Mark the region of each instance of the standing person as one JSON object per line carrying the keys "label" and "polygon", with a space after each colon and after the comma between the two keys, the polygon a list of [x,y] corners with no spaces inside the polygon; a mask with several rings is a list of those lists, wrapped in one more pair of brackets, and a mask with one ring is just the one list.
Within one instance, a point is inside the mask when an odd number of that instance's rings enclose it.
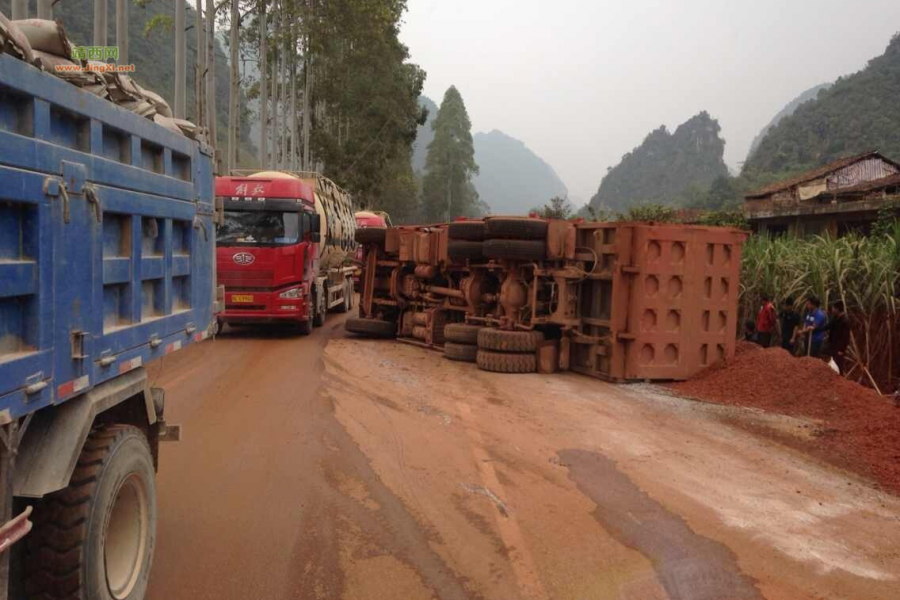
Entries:
{"label": "standing person", "polygon": [[806,336],[807,342],[807,355],[818,358],[820,356],[827,327],[827,318],[825,314],[821,309],[821,302],[816,296],[810,296],[806,302],[806,314],[804,320],[804,326],[800,333]]}
{"label": "standing person", "polygon": [[845,312],[845,307],[843,301],[839,301],[834,303],[829,307],[828,340],[829,353],[837,365],[841,375],[845,375],[845,354],[850,342],[850,338],[851,328],[849,320]]}
{"label": "standing person", "polygon": [[779,315],[781,334],[781,347],[793,355],[796,348],[796,337],[801,324],[801,319],[800,315],[794,307],[794,297],[787,297],[782,304],[782,309]]}
{"label": "standing person", "polygon": [[769,347],[776,327],[777,315],[775,307],[768,294],[762,294],[762,304],[757,316],[756,322],[757,342],[764,347]]}

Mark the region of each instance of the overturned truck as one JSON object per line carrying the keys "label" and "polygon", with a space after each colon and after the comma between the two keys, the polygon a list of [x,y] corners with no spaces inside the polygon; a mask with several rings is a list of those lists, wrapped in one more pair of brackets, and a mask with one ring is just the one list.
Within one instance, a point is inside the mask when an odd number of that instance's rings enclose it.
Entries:
{"label": "overturned truck", "polygon": [[728,228],[622,222],[578,222],[521,217],[492,217],[434,225],[367,229],[359,232],[365,249],[361,281],[359,317],[347,320],[347,330],[360,335],[388,337],[442,350],[447,358],[475,362],[484,370],[511,373],[573,371],[612,381],[685,379],[717,361],[733,356],[737,329],[740,261],[745,232]]}

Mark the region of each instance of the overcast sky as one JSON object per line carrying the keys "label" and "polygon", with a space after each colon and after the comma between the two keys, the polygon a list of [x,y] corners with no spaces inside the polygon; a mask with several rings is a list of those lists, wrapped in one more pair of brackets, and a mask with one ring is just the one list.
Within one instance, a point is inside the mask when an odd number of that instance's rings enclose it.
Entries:
{"label": "overcast sky", "polygon": [[725,161],[734,169],[743,161],[754,135],[787,103],[808,88],[862,69],[870,58],[882,54],[892,35],[900,30],[900,0],[552,0],[411,0],[400,38],[409,46],[412,59],[428,72],[424,92],[439,104],[448,85],[456,85],[465,100],[474,132],[498,129],[521,140],[556,169],[575,199],[586,202],[596,190],[605,171],[644,139],[649,131],[664,123],[671,130],[704,108],[719,120],[726,143]]}

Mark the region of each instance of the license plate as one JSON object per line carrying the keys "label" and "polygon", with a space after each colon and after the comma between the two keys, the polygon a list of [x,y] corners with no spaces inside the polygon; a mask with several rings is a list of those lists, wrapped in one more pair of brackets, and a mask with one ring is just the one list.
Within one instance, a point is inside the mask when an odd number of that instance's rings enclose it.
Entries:
{"label": "license plate", "polygon": [[233,294],[231,297],[231,301],[234,303],[253,303],[255,297],[252,295]]}

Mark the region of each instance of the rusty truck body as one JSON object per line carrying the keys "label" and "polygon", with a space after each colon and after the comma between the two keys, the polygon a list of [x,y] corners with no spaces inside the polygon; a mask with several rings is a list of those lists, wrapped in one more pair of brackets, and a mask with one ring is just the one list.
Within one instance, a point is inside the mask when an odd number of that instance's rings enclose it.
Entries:
{"label": "rusty truck body", "polygon": [[347,329],[358,334],[390,337],[443,350],[449,358],[476,362],[483,370],[517,372],[571,370],[610,381],[683,380],[706,367],[735,353],[741,248],[747,234],[737,229],[628,222],[584,222],[514,217],[491,217],[485,219],[431,225],[384,228],[378,236],[370,229],[366,235],[359,318],[347,320]]}

